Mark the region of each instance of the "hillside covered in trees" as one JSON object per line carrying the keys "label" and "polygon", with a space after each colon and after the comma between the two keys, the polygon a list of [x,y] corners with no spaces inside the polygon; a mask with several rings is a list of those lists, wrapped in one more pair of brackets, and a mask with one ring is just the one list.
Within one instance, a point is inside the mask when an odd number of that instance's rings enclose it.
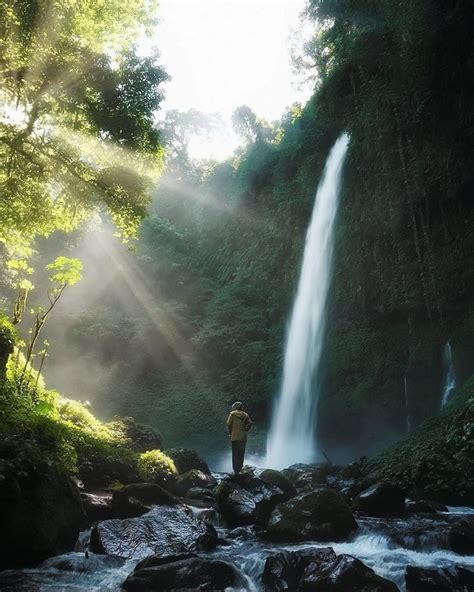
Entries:
{"label": "hillside covered in trees", "polygon": [[[332,457],[348,459],[378,449],[439,412],[447,370],[443,355],[449,341],[458,387],[473,374],[472,338],[473,157],[472,142],[473,51],[470,33],[474,17],[469,3],[418,0],[402,9],[394,2],[310,2],[305,18],[316,30],[300,61],[317,71],[315,93],[306,106],[292,106],[280,122],[268,124],[243,107],[234,116],[248,144],[236,156],[222,163],[192,161],[187,152],[187,131],[206,123],[177,112],[165,135],[170,151],[166,170],[154,195],[150,214],[141,227],[135,253],[120,251],[100,257],[96,243],[89,250],[90,264],[106,270],[113,256],[134,273],[135,292],[121,273],[103,280],[99,294],[91,294],[86,281],[70,307],[63,311],[54,356],[59,370],[44,370],[56,379],[66,358],[78,375],[76,395],[92,400],[103,415],[130,414],[152,423],[174,444],[189,442],[211,455],[226,441],[221,419],[234,398],[244,399],[259,428],[252,445],[262,451],[273,401],[280,385],[285,332],[298,277],[305,235],[317,185],[329,149],[343,129],[351,136],[337,223],[333,279],[328,305],[327,335],[323,353],[318,429],[323,449]],[[84,361],[114,368],[91,388]],[[63,349],[64,338],[78,363]],[[67,389],[67,379],[58,380]]]}

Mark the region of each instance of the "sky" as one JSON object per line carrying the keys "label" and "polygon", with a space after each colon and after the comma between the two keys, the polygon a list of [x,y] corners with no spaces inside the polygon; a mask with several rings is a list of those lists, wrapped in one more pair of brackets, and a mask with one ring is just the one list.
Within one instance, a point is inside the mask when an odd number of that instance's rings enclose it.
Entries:
{"label": "sky", "polygon": [[160,20],[153,39],[161,53],[161,63],[173,79],[165,87],[166,97],[161,109],[197,110],[207,113],[219,112],[227,125],[226,133],[206,141],[202,139],[193,142],[189,149],[194,158],[225,158],[233,152],[239,141],[231,129],[230,118],[232,111],[240,105],[249,105],[259,116],[271,121],[280,118],[286,108],[296,101],[305,103],[310,94],[311,88],[297,89],[297,76],[291,71],[290,44],[298,40],[299,16],[305,5],[305,0],[162,0],[160,4]]}

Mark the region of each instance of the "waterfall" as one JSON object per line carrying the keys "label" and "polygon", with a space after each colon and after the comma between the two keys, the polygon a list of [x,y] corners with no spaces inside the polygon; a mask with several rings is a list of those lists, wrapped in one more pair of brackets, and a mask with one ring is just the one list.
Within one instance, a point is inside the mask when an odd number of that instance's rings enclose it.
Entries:
{"label": "waterfall", "polygon": [[445,380],[443,389],[443,393],[441,403],[441,409],[445,406],[449,400],[456,386],[456,378],[454,365],[451,345],[449,340],[445,346],[443,352],[443,362],[445,370]]}
{"label": "waterfall", "polygon": [[408,434],[411,430],[411,420],[409,412],[408,391],[407,378],[408,377],[404,376],[404,384],[405,404],[406,424],[406,431]]}
{"label": "waterfall", "polygon": [[326,301],[330,280],[330,272],[333,248],[334,221],[336,216],[342,169],[349,141],[348,134],[343,134],[337,141],[329,154],[323,175],[317,190],[311,221],[307,234],[301,272],[288,331],[284,357],[282,386],[274,412],[268,438],[266,464],[271,467],[282,468],[296,462],[313,462],[316,458],[316,449],[314,429],[317,404],[317,394],[312,387],[317,376],[324,334]]}

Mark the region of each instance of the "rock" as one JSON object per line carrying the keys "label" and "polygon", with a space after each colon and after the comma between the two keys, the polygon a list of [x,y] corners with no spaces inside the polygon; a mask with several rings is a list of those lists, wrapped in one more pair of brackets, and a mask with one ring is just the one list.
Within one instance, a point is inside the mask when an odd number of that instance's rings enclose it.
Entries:
{"label": "rock", "polygon": [[398,592],[398,586],[394,583],[379,576],[370,568],[359,560],[349,555],[338,555],[336,559],[326,564],[322,564],[314,562],[310,563],[303,573],[299,586],[299,590],[310,590],[314,592],[347,592],[351,591],[368,592]]}
{"label": "rock", "polygon": [[240,577],[234,567],[223,561],[206,559],[195,557],[175,558],[160,557],[155,560],[151,557],[146,567],[137,566],[136,570],[125,580],[123,587],[126,591],[139,592],[178,590],[183,591],[187,590],[214,591],[223,591],[227,589],[236,587],[240,582]]}
{"label": "rock", "polygon": [[434,502],[426,500],[407,500],[405,507],[406,512],[414,514],[434,514],[448,510],[447,506]]}
{"label": "rock", "polygon": [[404,514],[405,510],[405,495],[402,489],[397,485],[387,482],[380,482],[359,493],[354,500],[354,507],[362,513],[372,516],[379,516],[383,517],[390,516],[400,516]]}
{"label": "rock", "polygon": [[271,540],[285,542],[295,542],[311,540],[326,541],[337,541],[344,540],[357,528],[357,524],[347,503],[341,496],[331,489],[321,489],[307,493],[302,493],[286,502],[278,505],[271,515],[267,527],[266,536]]}
{"label": "rock", "polygon": [[449,544],[451,549],[457,553],[465,555],[470,555],[474,554],[474,515],[468,515],[457,521],[453,524],[448,535]]}
{"label": "rock", "polygon": [[128,485],[120,489],[113,492],[112,503],[113,516],[116,518],[129,518],[141,516],[150,510],[153,506],[162,505],[176,505],[180,503],[178,499],[158,485],[153,483],[137,483]]}
{"label": "rock", "polygon": [[249,473],[229,476],[221,482],[216,491],[216,498],[219,511],[224,519],[230,527],[243,526],[255,524],[265,525],[273,509],[280,503],[289,499],[289,495],[277,486],[268,483]]}
{"label": "rock", "polygon": [[214,493],[210,490],[205,488],[195,487],[191,487],[186,493],[185,498],[191,500],[200,501],[214,504],[216,500]]}
{"label": "rock", "polygon": [[330,467],[326,463],[310,465],[299,463],[281,471],[282,475],[288,479],[295,487],[296,489],[301,490],[306,486],[317,485],[323,485],[327,484],[327,478]]}
{"label": "rock", "polygon": [[279,471],[270,469],[266,469],[260,473],[260,479],[266,483],[272,485],[279,487],[281,490],[290,496],[294,496],[297,492],[295,487],[283,473]]}
{"label": "rock", "polygon": [[201,471],[206,474],[210,475],[211,473],[207,464],[196,452],[190,449],[182,448],[172,448],[166,451],[166,453],[173,461],[179,474],[183,474],[192,469],[196,469]]}
{"label": "rock", "polygon": [[80,479],[88,489],[101,488],[109,485],[114,482],[118,482],[127,484],[139,481],[140,477],[137,470],[136,461],[133,459],[117,458],[109,455],[105,456],[103,452],[94,449],[90,449],[84,456],[79,459],[78,466]]}
{"label": "rock", "polygon": [[19,472],[15,475],[11,470],[4,469],[0,483],[0,523],[2,527],[2,535],[0,539],[0,568],[35,565],[50,556],[59,554],[73,549],[80,530],[88,524],[81,502],[79,492],[66,473],[55,467],[41,462],[35,468],[25,467],[25,474]]}
{"label": "rock", "polygon": [[103,553],[128,559],[140,559],[152,555],[162,556],[166,555],[193,552],[201,550],[211,550],[217,546],[217,534],[213,526],[195,518],[189,509],[184,506],[157,506],[143,516],[121,520],[115,519],[100,522],[92,528],[90,540],[90,550],[96,553]]}
{"label": "rock", "polygon": [[348,555],[341,555],[337,556],[331,547],[317,549],[311,548],[295,551],[279,553],[267,558],[262,578],[267,591],[277,591],[286,590],[294,592],[299,592],[305,590],[315,592],[347,592],[351,591],[368,592],[397,592],[398,588],[395,584],[378,576],[368,567],[358,560]]}
{"label": "rock", "polygon": [[85,513],[90,522],[95,522],[109,519],[113,517],[112,504],[112,494],[108,492],[81,492],[80,495]]}
{"label": "rock", "polygon": [[447,568],[427,569],[411,566],[407,566],[405,579],[407,592],[472,592],[474,589],[474,573],[471,569],[460,566],[454,566]]}
{"label": "rock", "polygon": [[288,551],[276,554],[267,558],[262,577],[262,581],[268,591],[274,591],[287,590],[292,591],[297,590],[303,573],[306,568],[311,562],[319,565],[334,561],[337,556],[331,547],[317,549],[307,549],[295,551]]}
{"label": "rock", "polygon": [[192,469],[178,476],[175,483],[175,490],[178,495],[183,496],[187,493],[187,491],[193,487],[210,488],[217,486],[217,481],[211,476],[197,469]]}
{"label": "rock", "polygon": [[127,441],[127,446],[136,452],[144,452],[156,449],[163,450],[163,440],[161,435],[149,426],[138,422],[133,417],[123,417],[115,416],[111,423],[111,427],[117,432],[121,432]]}

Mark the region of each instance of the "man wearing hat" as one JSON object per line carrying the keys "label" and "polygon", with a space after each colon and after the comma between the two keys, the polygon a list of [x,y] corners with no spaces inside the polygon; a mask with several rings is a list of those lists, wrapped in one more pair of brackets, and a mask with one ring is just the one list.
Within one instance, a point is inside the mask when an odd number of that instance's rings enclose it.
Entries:
{"label": "man wearing hat", "polygon": [[232,409],[226,422],[229,433],[232,446],[232,459],[233,469],[235,473],[239,473],[244,464],[244,460],[247,437],[247,433],[253,424],[249,416],[243,409],[243,402],[237,401],[232,405]]}

